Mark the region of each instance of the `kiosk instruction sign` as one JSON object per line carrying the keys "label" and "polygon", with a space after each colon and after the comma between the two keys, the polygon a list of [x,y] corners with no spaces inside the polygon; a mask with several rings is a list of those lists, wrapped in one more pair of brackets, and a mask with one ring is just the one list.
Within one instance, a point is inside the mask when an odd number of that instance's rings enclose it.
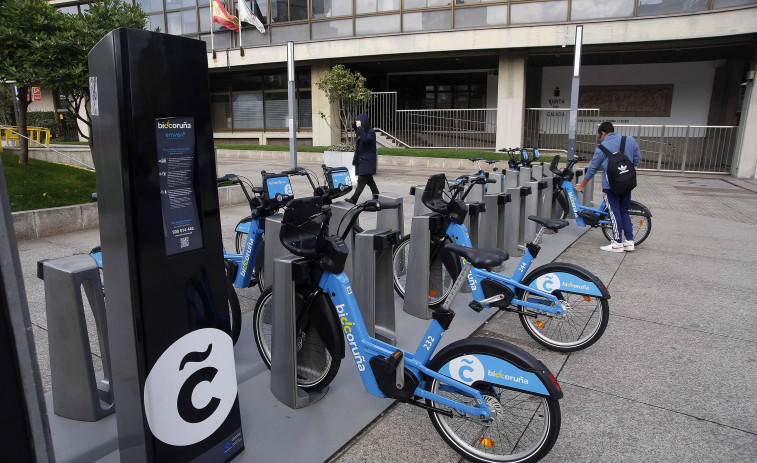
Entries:
{"label": "kiosk instruction sign", "polygon": [[196,151],[195,146],[194,117],[170,117],[156,119],[156,142],[166,254],[170,255],[201,248],[203,244],[193,185],[194,168]]}

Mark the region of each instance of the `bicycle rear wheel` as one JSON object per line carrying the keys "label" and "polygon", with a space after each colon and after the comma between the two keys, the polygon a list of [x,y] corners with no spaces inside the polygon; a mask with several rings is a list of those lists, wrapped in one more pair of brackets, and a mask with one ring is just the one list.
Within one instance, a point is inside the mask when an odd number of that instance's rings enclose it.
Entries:
{"label": "bicycle rear wheel", "polygon": [[[558,399],[540,396],[514,389],[509,389],[481,381],[475,384],[492,412],[489,421],[470,416],[463,416],[446,405],[427,399],[426,403],[431,406],[453,412],[451,417],[432,410],[428,411],[432,423],[443,439],[456,451],[469,460],[480,463],[509,462],[535,462],[544,457],[554,445],[559,433],[561,417]],[[428,366],[436,372],[446,364],[460,358],[478,354],[484,354],[509,361],[507,355],[490,345],[482,343],[474,339],[462,340],[457,348],[439,353]],[[427,378],[426,390],[450,399],[476,406],[474,399],[451,389],[435,378]]]}
{"label": "bicycle rear wheel", "polygon": [[[444,301],[448,296],[452,287],[455,278],[450,275],[446,265],[444,265],[442,253],[436,253],[430,266],[429,296],[428,303],[430,307],[434,308],[442,305]],[[410,235],[408,234],[402,238],[395,248],[393,254],[393,276],[395,292],[404,299],[406,292],[406,280],[410,254]]]}
{"label": "bicycle rear wheel", "polygon": [[230,335],[234,344],[236,344],[240,336],[242,324],[242,317],[240,303],[235,289],[232,283],[227,278],[226,282],[229,306],[230,319],[231,323],[231,330]]}
{"label": "bicycle rear wheel", "polygon": [[[609,321],[609,304],[607,299],[581,294],[573,293],[563,290],[556,290],[551,293],[558,297],[565,309],[564,313],[559,316],[537,313],[524,308],[529,314],[519,314],[522,325],[529,335],[540,344],[552,350],[560,352],[570,352],[580,350],[588,347],[595,343],[603,334]],[[523,281],[524,285],[528,286],[540,276],[550,273],[554,269],[547,267],[528,274]],[[529,293],[528,300],[532,302],[537,302],[548,306],[551,301]],[[523,300],[527,297],[525,290],[519,290],[519,299]]]}
{"label": "bicycle rear wheel", "polygon": [[[297,325],[296,341],[297,353],[297,385],[307,391],[320,391],[330,383],[336,375],[340,365],[341,359],[332,357],[329,351],[315,326],[311,321],[308,313],[303,313],[306,296],[298,291],[295,297],[295,301]],[[256,345],[261,356],[267,368],[271,369],[271,339],[274,307],[272,288],[268,287],[263,291],[255,307],[253,317],[254,322],[253,326]],[[313,303],[319,303],[324,301],[317,301]]]}
{"label": "bicycle rear wheel", "polygon": [[[634,244],[637,245],[641,244],[650,234],[652,226],[652,218],[633,213],[629,211],[633,230]],[[610,241],[612,240],[613,236],[612,225],[602,225],[602,230],[605,237]],[[631,205],[629,209],[638,211],[646,209],[638,203],[632,200]]]}
{"label": "bicycle rear wheel", "polygon": [[569,214],[569,204],[567,194],[564,190],[560,189],[559,191],[555,191],[552,198],[552,209],[554,212],[554,218],[561,219],[567,219]]}

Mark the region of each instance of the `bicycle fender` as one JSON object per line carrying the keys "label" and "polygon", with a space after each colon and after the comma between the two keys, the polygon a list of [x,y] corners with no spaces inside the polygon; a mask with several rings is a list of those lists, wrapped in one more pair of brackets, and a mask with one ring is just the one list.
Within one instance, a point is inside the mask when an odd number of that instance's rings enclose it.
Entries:
{"label": "bicycle fender", "polygon": [[652,215],[648,208],[642,204],[638,202],[631,200],[629,210],[629,215],[634,215],[648,217],[652,217]]}
{"label": "bicycle fender", "polygon": [[240,220],[240,221],[235,228],[235,231],[249,234],[250,230],[251,220],[252,220],[251,216],[248,216],[244,218]]}
{"label": "bicycle fender", "polygon": [[523,284],[532,288],[549,293],[562,289],[573,293],[590,295],[606,299],[610,299],[610,294],[606,287],[599,278],[581,267],[568,263],[548,263],[535,269],[524,278]]}
{"label": "bicycle fender", "polygon": [[310,308],[312,322],[315,323],[315,327],[333,358],[343,359],[345,355],[345,344],[343,332],[335,309],[330,300],[320,293],[314,300]]}
{"label": "bicycle fender", "polygon": [[488,338],[472,338],[454,342],[440,351],[432,360],[429,367],[448,377],[473,387],[479,387],[491,384],[561,400],[563,394],[557,382],[543,363],[521,348],[501,340]]}

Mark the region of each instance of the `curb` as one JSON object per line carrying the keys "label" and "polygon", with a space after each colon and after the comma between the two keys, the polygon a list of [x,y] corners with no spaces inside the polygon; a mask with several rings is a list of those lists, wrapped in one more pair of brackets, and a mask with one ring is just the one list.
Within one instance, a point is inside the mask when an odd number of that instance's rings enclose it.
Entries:
{"label": "curb", "polygon": [[13,221],[17,239],[33,239],[95,228],[99,225],[98,211],[96,202],[84,204],[17,212],[12,213]]}

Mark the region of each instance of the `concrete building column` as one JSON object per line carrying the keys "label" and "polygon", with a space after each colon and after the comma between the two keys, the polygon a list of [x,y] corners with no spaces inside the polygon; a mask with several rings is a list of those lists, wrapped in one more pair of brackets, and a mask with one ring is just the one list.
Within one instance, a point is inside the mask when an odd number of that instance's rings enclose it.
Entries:
{"label": "concrete building column", "polygon": [[[321,78],[330,68],[328,61],[322,61],[311,65],[312,107],[313,145],[318,146],[328,146],[339,143],[340,139],[340,135],[337,129],[339,121],[337,104],[330,104],[325,93],[317,87],[317,83]],[[321,117],[321,113],[325,114],[325,118]]]}
{"label": "concrete building column", "polygon": [[[744,97],[739,128],[739,134],[734,148],[735,152],[732,174],[739,178],[757,178],[757,90],[755,87],[755,80],[753,76],[752,79],[747,81]],[[756,50],[749,70],[753,73],[757,66],[757,52]]]}
{"label": "concrete building column", "polygon": [[497,121],[496,148],[521,146],[525,109],[526,60],[523,55],[504,54],[499,56],[499,64],[497,94]]}

